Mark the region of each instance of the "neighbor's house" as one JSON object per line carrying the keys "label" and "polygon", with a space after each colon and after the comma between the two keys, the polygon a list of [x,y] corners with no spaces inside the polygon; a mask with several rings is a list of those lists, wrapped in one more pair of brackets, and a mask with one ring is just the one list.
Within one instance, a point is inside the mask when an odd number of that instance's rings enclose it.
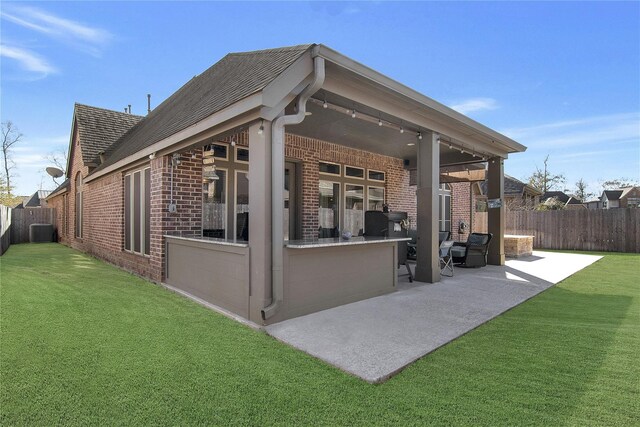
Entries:
{"label": "neighbor's house", "polygon": [[23,197],[23,201],[14,207],[14,209],[31,208],[47,208],[47,197],[50,195],[51,191],[45,190],[39,190],[30,196]]}
{"label": "neighbor's house", "polygon": [[621,189],[609,190],[604,190],[600,198],[598,207],[603,209],[622,208],[628,208],[626,207],[635,208],[640,207],[640,187],[626,187]]}
{"label": "neighbor's house", "polygon": [[[386,203],[392,211],[406,211],[418,236],[417,281],[439,282],[438,231],[455,221],[447,196],[472,204],[471,182],[487,179],[487,197],[503,198],[503,167],[509,154],[526,150],[522,145],[417,92],[325,46],[305,45],[228,55],[192,79],[145,117],[76,105],[72,125],[67,180],[49,196],[49,205],[57,208],[60,237],[64,243],[255,322],[269,323],[393,291],[397,282],[397,240],[362,236],[346,241],[334,236],[346,229],[356,235],[364,231],[364,210],[381,210]],[[490,264],[504,264],[504,208],[489,209],[488,228],[495,236],[487,254]],[[465,174],[464,165],[476,165],[483,173]]]}
{"label": "neighbor's house", "polygon": [[544,204],[552,208],[557,205],[561,209],[568,209],[575,210],[583,209],[587,208],[584,206],[582,201],[561,191],[546,191],[540,198],[540,203]]}
{"label": "neighbor's house", "polygon": [[[508,210],[530,210],[535,208],[540,202],[540,197],[543,193],[532,186],[517,179],[505,174],[504,177],[504,203]],[[473,187],[476,201],[475,208],[476,211],[483,212],[487,210],[487,203],[488,181],[485,180],[478,183]]]}

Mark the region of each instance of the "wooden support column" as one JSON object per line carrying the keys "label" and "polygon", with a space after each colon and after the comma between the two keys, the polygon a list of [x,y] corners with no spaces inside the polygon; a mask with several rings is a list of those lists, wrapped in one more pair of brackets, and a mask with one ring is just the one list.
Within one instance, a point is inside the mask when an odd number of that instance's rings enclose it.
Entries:
{"label": "wooden support column", "polygon": [[488,232],[493,234],[488,250],[487,263],[494,265],[504,265],[505,261],[504,245],[505,223],[504,183],[504,159],[497,157],[489,160],[487,177],[488,183],[488,188],[487,195],[488,199],[499,199],[503,202],[499,208],[492,208],[488,207]]}
{"label": "wooden support column", "polygon": [[431,132],[424,132],[422,139],[418,141],[417,172],[418,181],[417,186],[417,261],[415,279],[421,282],[434,283],[440,281],[439,244],[438,240],[439,206],[438,198],[439,178],[439,149],[438,134]]}
{"label": "wooden support column", "polygon": [[[249,320],[262,324],[261,311],[271,300],[271,253],[272,249],[271,232],[271,169],[272,146],[271,139],[271,121],[263,121],[264,130],[259,134],[260,121],[249,128],[249,144],[251,159],[249,163],[249,231],[250,281]],[[232,200],[226,202],[232,205]]]}

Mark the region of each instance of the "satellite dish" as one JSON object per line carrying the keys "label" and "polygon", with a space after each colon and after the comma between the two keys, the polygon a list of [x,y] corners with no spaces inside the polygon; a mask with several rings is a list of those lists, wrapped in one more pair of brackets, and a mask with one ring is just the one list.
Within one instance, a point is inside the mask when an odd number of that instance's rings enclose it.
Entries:
{"label": "satellite dish", "polygon": [[47,173],[54,178],[58,178],[63,176],[64,172],[60,169],[56,167],[47,167],[46,170]]}

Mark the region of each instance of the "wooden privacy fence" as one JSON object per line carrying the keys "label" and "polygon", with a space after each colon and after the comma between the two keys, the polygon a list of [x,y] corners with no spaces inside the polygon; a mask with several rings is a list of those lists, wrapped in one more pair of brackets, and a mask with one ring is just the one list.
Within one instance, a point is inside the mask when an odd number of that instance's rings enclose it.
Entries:
{"label": "wooden privacy fence", "polygon": [[53,224],[55,230],[56,226],[56,219],[55,208],[26,208],[22,209],[12,209],[11,232],[11,243],[13,244],[29,242],[29,228],[31,224]]}
{"label": "wooden privacy fence", "polygon": [[[586,209],[574,210],[538,211],[506,211],[506,234],[527,235],[534,235],[534,248],[541,249],[552,249],[627,252],[640,253],[640,209],[628,208],[606,209],[593,210]],[[487,232],[487,212],[476,212],[474,220],[474,231]]]}
{"label": "wooden privacy fence", "polygon": [[6,206],[0,204],[0,256],[3,255],[10,245],[11,213],[12,209]]}

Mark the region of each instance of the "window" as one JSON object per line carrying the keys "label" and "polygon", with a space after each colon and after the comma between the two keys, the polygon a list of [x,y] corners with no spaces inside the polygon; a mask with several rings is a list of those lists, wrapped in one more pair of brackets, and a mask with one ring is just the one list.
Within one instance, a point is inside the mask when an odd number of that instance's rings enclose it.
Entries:
{"label": "window", "polygon": [[340,176],[340,165],[338,164],[324,162],[320,162],[319,165],[319,173],[324,174]]}
{"label": "window", "polygon": [[382,211],[384,202],[384,188],[380,187],[373,187],[369,186],[368,189],[368,203],[367,210]]}
{"label": "window", "polygon": [[236,171],[235,211],[236,215],[235,235],[238,240],[248,241],[248,224],[249,202],[249,188],[248,171]]}
{"label": "window", "polygon": [[347,166],[345,166],[345,177],[348,177],[360,179],[364,179],[364,169],[355,167]]}
{"label": "window", "polygon": [[330,237],[338,237],[339,233],[339,215],[340,185],[341,184],[323,180],[319,180],[319,210],[318,214],[319,224],[319,238]]}
{"label": "window", "polygon": [[139,254],[150,255],[150,168],[146,168],[126,174],[124,180],[124,202],[125,226],[124,232],[125,238],[124,249]]}
{"label": "window", "polygon": [[361,185],[345,184],[345,190],[344,229],[350,232],[355,236],[360,234],[363,230],[364,226],[364,186]]}
{"label": "window", "polygon": [[228,151],[229,146],[226,144],[218,143],[215,143],[204,146],[204,155],[224,160],[229,160],[229,155]]}
{"label": "window", "polygon": [[227,170],[217,168],[213,165],[203,165],[203,174],[207,175],[215,173],[218,178],[218,180],[203,178],[203,236],[207,237],[222,238],[226,238],[227,194]]}
{"label": "window", "polygon": [[248,163],[249,161],[249,149],[245,147],[236,147],[236,156],[235,161],[239,163]]}
{"label": "window", "polygon": [[385,173],[380,171],[372,170],[368,170],[368,179],[373,181],[377,181],[384,182],[385,180]]}
{"label": "window", "polygon": [[449,184],[440,184],[438,193],[439,203],[439,231],[451,231],[451,192]]}
{"label": "window", "polygon": [[82,176],[79,171],[76,176],[75,189],[75,238],[82,238],[82,233],[83,229],[82,225],[83,217],[83,201],[82,184],[83,186]]}

